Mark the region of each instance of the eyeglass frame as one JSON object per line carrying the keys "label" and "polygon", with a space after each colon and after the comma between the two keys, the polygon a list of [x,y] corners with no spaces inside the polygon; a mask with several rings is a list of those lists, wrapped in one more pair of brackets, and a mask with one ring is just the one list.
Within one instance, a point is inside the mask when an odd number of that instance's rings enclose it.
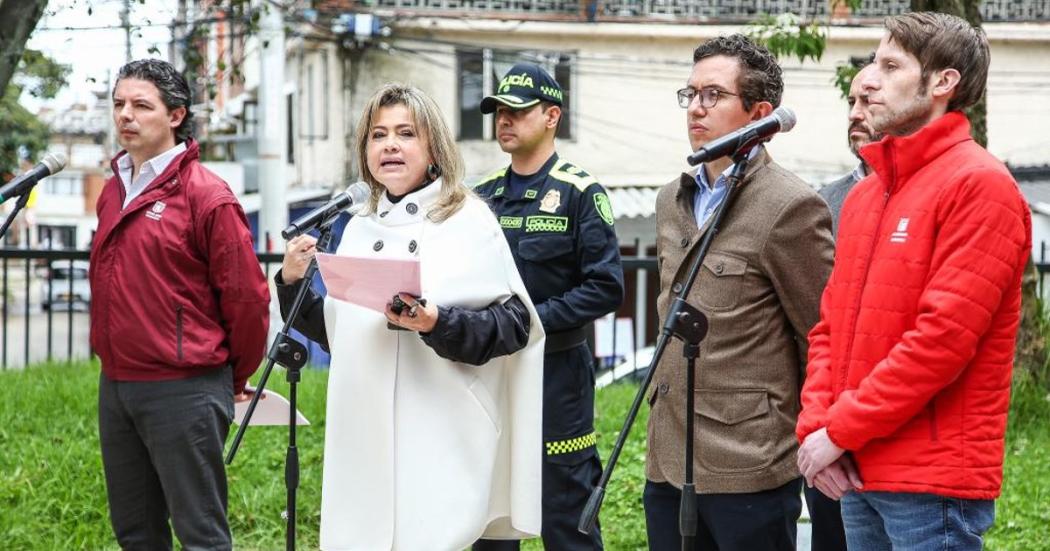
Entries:
{"label": "eyeglass frame", "polygon": [[[705,109],[711,109],[716,106],[722,95],[740,97],[742,95],[726,91],[717,87],[703,87],[699,89],[689,86],[684,87],[676,92],[679,106],[687,110],[696,97],[700,95],[700,105]],[[714,98],[708,106],[704,97],[705,91],[709,90],[715,93]],[[686,92],[690,95],[685,96]]]}

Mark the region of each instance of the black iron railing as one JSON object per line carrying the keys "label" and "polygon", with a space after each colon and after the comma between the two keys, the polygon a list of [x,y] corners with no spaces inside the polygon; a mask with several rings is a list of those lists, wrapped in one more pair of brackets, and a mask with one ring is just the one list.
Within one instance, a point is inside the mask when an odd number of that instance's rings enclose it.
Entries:
{"label": "black iron railing", "polygon": [[[89,250],[52,250],[0,248],[0,326],[4,330],[0,340],[0,369],[16,368],[37,363],[87,359],[93,355],[89,341],[90,313],[90,290],[87,278]],[[625,273],[639,274],[641,270],[655,271],[657,267],[655,258],[624,257],[623,261]],[[652,312],[657,290],[649,286],[630,308],[631,312],[645,311],[650,321],[656,314]],[[258,253],[257,258],[265,273],[271,273],[271,267],[279,266],[283,259],[283,253]],[[653,328],[640,327],[635,316],[634,335],[613,335],[613,340],[629,338],[636,342]]]}

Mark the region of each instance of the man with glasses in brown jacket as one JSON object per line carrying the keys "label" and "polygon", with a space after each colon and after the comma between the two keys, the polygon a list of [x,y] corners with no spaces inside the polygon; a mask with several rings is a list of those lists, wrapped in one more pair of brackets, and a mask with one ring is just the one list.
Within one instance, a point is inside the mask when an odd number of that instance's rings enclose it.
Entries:
{"label": "man with glasses in brown jacket", "polygon": [[[801,481],[796,464],[797,442],[793,436],[805,363],[807,334],[818,318],[818,306],[833,260],[830,213],[824,201],[805,183],[775,163],[761,145],[750,151],[748,168],[686,300],[707,315],[711,325],[696,362],[695,434],[694,464],[698,529],[694,549],[728,550],[795,550],[796,523],[801,510]],[[710,40],[697,47],[687,86],[678,92],[679,104],[686,109],[689,140],[693,150],[771,113],[779,105],[783,89],[781,70],[772,55],[740,34]],[[647,481],[643,496],[650,550],[680,550],[679,505],[684,474],[686,369],[680,340],[669,345],[654,374],[648,432]],[[657,199],[658,251],[661,286],[657,309],[665,318],[673,298],[680,292],[715,211],[726,194],[726,180],[734,162],[728,157],[707,162],[663,187]]]}

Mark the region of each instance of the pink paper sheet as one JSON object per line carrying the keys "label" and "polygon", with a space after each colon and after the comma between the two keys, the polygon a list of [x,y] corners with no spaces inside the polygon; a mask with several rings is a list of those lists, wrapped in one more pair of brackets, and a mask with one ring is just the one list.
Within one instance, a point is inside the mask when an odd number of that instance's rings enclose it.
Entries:
{"label": "pink paper sheet", "polygon": [[394,295],[400,292],[421,297],[420,269],[418,260],[377,259],[319,253],[316,256],[321,274],[329,296],[383,313]]}

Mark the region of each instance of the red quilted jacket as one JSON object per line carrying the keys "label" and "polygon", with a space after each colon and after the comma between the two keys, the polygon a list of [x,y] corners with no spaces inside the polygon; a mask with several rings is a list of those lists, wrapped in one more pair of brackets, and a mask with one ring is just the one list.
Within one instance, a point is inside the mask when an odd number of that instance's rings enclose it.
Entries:
{"label": "red quilted jacket", "polygon": [[890,137],[862,149],[862,156],[875,171],[849,194],[842,211],[834,269],[822,299],[820,321],[810,333],[809,359],[796,435],[801,439],[825,426],[832,441],[853,454],[867,491],[917,492],[972,499],[993,499],[999,495],[1015,338],[1019,323],[1022,273],[1031,249],[1030,211],[1006,168],[971,139],[967,119],[953,111],[907,137]]}

